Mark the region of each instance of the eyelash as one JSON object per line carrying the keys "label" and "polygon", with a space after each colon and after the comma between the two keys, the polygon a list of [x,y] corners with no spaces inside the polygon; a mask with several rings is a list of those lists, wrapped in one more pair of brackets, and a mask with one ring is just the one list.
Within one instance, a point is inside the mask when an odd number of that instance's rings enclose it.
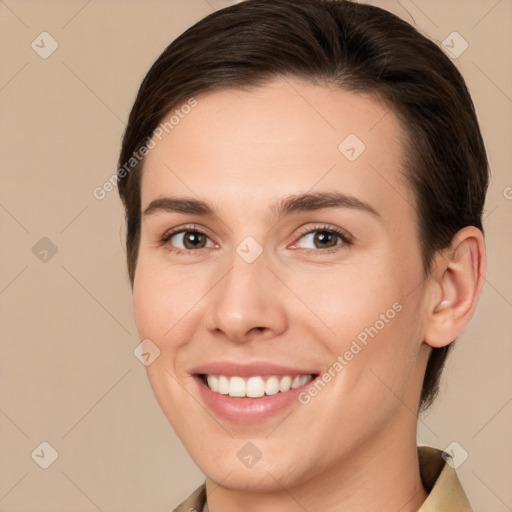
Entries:
{"label": "eyelash", "polygon": [[[322,224],[313,227],[305,229],[298,234],[298,240],[309,234],[317,232],[324,232],[338,237],[343,242],[332,248],[320,249],[301,249],[311,254],[331,254],[345,247],[351,246],[353,243],[352,237],[339,229],[331,226]],[[180,233],[197,233],[207,237],[209,236],[194,225],[186,225],[166,232],[159,241],[159,245],[162,246],[166,245],[173,236]],[[168,250],[179,255],[191,255],[200,251],[205,248],[183,250],[169,246]]]}

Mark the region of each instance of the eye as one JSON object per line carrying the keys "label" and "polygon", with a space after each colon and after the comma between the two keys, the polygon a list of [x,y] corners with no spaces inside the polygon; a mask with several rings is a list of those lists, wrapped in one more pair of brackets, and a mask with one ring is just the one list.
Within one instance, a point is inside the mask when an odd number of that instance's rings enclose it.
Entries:
{"label": "eye", "polygon": [[300,243],[294,243],[293,248],[299,247],[299,248],[312,250],[333,249],[337,250],[338,247],[351,245],[351,239],[347,234],[336,228],[328,226],[318,226],[301,234],[299,239]]}
{"label": "eye", "polygon": [[[183,231],[174,234],[169,240],[171,244],[179,248],[186,249],[198,249],[203,248],[208,246],[208,238],[205,234],[198,231]],[[210,246],[214,244],[212,243]]]}
{"label": "eye", "polygon": [[170,249],[179,252],[188,252],[209,247],[213,247],[215,245],[206,234],[194,227],[185,227],[173,230],[165,234],[159,242],[163,245],[168,245]]}
{"label": "eye", "polygon": [[[290,246],[293,250],[299,248],[318,254],[331,253],[352,244],[352,239],[350,235],[339,229],[331,226],[322,225],[305,230],[301,233],[297,242]],[[176,228],[164,234],[160,240],[160,244],[167,247],[171,251],[181,254],[192,254],[198,250],[216,246],[216,244],[202,231],[193,225]]]}

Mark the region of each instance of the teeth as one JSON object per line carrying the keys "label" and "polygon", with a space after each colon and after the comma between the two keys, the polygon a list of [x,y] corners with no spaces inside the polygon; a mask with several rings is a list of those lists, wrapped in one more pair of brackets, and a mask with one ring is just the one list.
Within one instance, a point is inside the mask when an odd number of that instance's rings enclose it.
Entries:
{"label": "teeth", "polygon": [[295,376],[293,380],[291,386],[292,389],[294,389],[300,386],[300,376]]}
{"label": "teeth", "polygon": [[302,386],[308,383],[313,378],[310,376],[302,376],[301,379],[301,383],[300,385]]}
{"label": "teeth", "polygon": [[279,389],[281,392],[285,392],[290,390],[291,389],[292,377],[286,376],[284,377],[282,377],[279,384]]}
{"label": "teeth", "polygon": [[229,392],[229,380],[228,378],[224,376],[220,376],[218,379],[218,392],[221,394],[228,394]]}
{"label": "teeth", "polygon": [[279,383],[280,383],[278,378],[274,376],[271,377],[266,380],[265,385],[265,394],[268,395],[272,395],[276,394],[280,391],[279,388]]}
{"label": "teeth", "polygon": [[217,392],[219,392],[219,380],[217,377],[213,376],[208,376],[207,379],[207,383],[211,390]]}
{"label": "teeth", "polygon": [[[257,398],[265,395],[265,384],[262,378],[258,377],[250,377],[245,385],[245,394],[247,397]],[[242,396],[244,395],[239,395]],[[243,379],[242,380],[243,383]]]}
{"label": "teeth", "polygon": [[239,377],[231,377],[229,381],[229,395],[232,397],[242,397],[246,396],[246,386],[243,378]]}
{"label": "teeth", "polygon": [[279,377],[275,376],[265,377],[255,376],[245,379],[238,376],[228,377],[221,375],[220,376],[208,375],[206,379],[208,387],[215,392],[233,397],[243,397],[258,398],[267,395],[274,395],[280,392],[286,392],[306,384],[312,380],[312,375],[292,376],[285,376]]}

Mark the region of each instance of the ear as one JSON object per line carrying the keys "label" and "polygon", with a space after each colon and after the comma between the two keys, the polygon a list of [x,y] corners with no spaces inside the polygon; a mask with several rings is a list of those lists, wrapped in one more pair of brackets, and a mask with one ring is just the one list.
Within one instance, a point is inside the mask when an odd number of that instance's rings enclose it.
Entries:
{"label": "ear", "polygon": [[482,232],[474,226],[467,226],[456,233],[452,241],[450,248],[437,254],[430,285],[432,289],[427,307],[429,312],[425,323],[424,338],[425,343],[434,348],[446,346],[460,335],[471,319],[476,309],[485,279],[486,267],[486,259],[485,244]]}

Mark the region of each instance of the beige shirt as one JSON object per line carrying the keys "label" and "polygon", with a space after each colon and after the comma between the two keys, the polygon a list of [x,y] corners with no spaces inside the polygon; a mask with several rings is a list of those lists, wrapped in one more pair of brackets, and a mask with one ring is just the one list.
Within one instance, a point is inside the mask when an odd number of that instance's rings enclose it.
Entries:
{"label": "beige shirt", "polygon": [[[450,464],[443,459],[441,450],[425,446],[418,447],[420,471],[423,484],[429,495],[418,511],[419,512],[473,512],[468,500],[462,488],[455,471]],[[173,512],[204,512],[208,510],[206,502],[206,487],[204,483],[190,495],[188,499],[175,508]]]}

